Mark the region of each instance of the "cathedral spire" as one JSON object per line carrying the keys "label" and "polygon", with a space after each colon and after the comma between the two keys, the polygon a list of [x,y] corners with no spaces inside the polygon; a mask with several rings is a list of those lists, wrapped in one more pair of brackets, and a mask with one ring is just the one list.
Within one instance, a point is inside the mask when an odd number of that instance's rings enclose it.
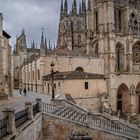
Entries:
{"label": "cathedral spire", "polygon": [[91,2],[92,1],[88,0],[88,11],[91,11]]}
{"label": "cathedral spire", "polygon": [[82,0],[82,13],[85,14],[86,12],[86,5],[85,0]]}
{"label": "cathedral spire", "polygon": [[73,0],[72,8],[72,12],[73,14],[77,14],[77,5],[76,0]]}
{"label": "cathedral spire", "polygon": [[79,4],[79,14],[83,13],[82,12],[82,9],[81,2]]}
{"label": "cathedral spire", "polygon": [[68,13],[68,5],[67,0],[65,0],[64,5],[64,14],[67,15]]}
{"label": "cathedral spire", "polygon": [[45,47],[47,51],[47,39],[45,37]]}
{"label": "cathedral spire", "polygon": [[40,49],[44,50],[42,49],[44,49],[44,44],[45,46],[44,41],[44,28],[42,28],[42,33],[41,40]]}
{"label": "cathedral spire", "polygon": [[53,49],[55,50],[56,49],[56,45],[54,41],[54,45]]}
{"label": "cathedral spire", "polygon": [[35,43],[33,39],[32,48],[35,49]]}
{"label": "cathedral spire", "polygon": [[49,39],[49,50],[51,50],[51,44]]}
{"label": "cathedral spire", "polygon": [[62,18],[64,10],[63,4],[63,0],[61,0],[61,7],[60,11],[61,10],[60,15]]}

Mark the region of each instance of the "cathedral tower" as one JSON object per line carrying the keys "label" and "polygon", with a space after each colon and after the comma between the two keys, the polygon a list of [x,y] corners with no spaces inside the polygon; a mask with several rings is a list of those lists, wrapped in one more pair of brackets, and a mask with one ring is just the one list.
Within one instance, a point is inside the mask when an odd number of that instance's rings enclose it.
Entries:
{"label": "cathedral tower", "polygon": [[61,2],[60,14],[59,31],[58,36],[57,47],[62,48],[68,48],[69,50],[73,50],[79,48],[84,47],[86,43],[86,34],[85,36],[86,30],[86,5],[84,0],[82,0],[78,5],[76,1],[77,0],[73,0],[71,8],[71,11],[68,11],[68,4],[67,0],[64,1],[64,4],[63,1],[63,0]]}

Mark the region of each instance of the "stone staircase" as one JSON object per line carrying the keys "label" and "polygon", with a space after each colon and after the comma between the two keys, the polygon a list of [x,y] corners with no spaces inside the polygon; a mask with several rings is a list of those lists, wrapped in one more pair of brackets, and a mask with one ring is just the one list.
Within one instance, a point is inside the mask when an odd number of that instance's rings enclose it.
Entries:
{"label": "stone staircase", "polygon": [[42,104],[42,111],[45,113],[47,113],[56,117],[58,117],[70,121],[74,123],[78,123],[79,124],[87,127],[93,129],[100,131],[103,131],[107,133],[112,133],[110,134],[121,136],[127,139],[134,140],[138,140],[139,133],[138,128],[137,126],[130,124],[129,124],[124,121],[120,121],[118,118],[116,119],[111,118],[99,113],[94,113],[94,114],[87,111],[84,112],[86,113],[81,112],[80,108],[78,111],[79,106],[76,110],[76,105],[75,107],[54,105],[43,103]]}
{"label": "stone staircase", "polygon": [[43,107],[43,111],[48,112],[46,113],[50,113],[56,116],[62,117],[63,118],[68,119],[75,122],[82,123],[86,124],[86,116],[85,114],[81,114],[81,113],[76,111],[69,107],[63,106],[64,107],[60,106],[51,105],[53,106],[49,105],[51,104],[42,103]]}

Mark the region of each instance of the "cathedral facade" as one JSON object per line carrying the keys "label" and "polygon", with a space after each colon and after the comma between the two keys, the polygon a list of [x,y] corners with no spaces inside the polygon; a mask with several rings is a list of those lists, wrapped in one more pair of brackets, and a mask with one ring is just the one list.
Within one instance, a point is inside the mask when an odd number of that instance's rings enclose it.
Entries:
{"label": "cathedral facade", "polygon": [[57,48],[53,49],[49,49],[45,44],[43,33],[42,34],[40,49],[40,53],[29,59],[26,59],[21,68],[22,80],[22,84],[30,90],[50,94],[52,90],[50,74],[51,69],[50,65],[52,62],[55,64],[54,69],[55,91],[56,94],[71,94],[79,104],[91,110],[98,110],[102,108],[110,109],[115,112],[120,111],[124,114],[130,114],[134,115],[140,113],[140,19],[140,11],[139,6],[140,2],[137,0],[130,0],[126,1],[122,0],[88,0],[87,7],[84,0],[79,5],[79,12],[77,8],[76,0],[73,0],[72,9],[69,13],[68,8],[67,0],[61,3],[60,19]]}

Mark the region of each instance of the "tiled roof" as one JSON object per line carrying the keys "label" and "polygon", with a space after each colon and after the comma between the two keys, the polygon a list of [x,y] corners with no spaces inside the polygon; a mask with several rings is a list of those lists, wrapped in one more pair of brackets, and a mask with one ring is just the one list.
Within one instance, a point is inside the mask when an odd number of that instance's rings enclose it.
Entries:
{"label": "tiled roof", "polygon": [[[105,79],[108,77],[105,77],[105,75],[98,74],[90,73],[79,71],[69,71],[67,72],[55,72],[54,75],[54,80],[65,80],[76,79],[74,80],[79,79]],[[43,79],[44,81],[48,81],[51,80],[51,74],[44,76]]]}

